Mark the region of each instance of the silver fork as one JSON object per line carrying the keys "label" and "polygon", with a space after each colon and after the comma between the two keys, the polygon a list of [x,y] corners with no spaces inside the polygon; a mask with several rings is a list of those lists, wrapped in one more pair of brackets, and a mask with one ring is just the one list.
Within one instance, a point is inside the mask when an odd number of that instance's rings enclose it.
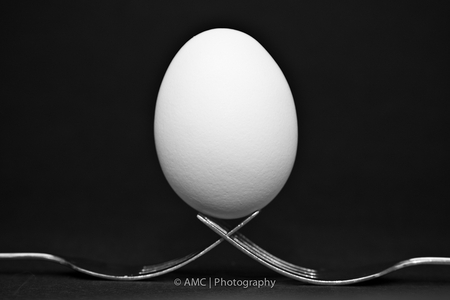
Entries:
{"label": "silver fork", "polygon": [[[118,265],[80,258],[63,257],[45,253],[34,253],[30,252],[16,253],[0,253],[0,260],[41,260],[59,263],[76,271],[89,275],[106,279],[117,280],[139,280],[146,279],[162,275],[171,272],[188,264],[211,250],[222,242],[224,238],[221,238],[203,250],[189,254],[189,255],[158,264],[133,266]],[[248,217],[234,228],[227,233],[234,234],[258,214],[258,211]]]}
{"label": "silver fork", "polygon": [[413,258],[401,261],[384,263],[352,269],[344,270],[317,270],[298,266],[283,260],[269,253],[251,241],[240,232],[230,231],[227,226],[213,221],[202,214],[198,214],[197,218],[234,246],[246,254],[260,263],[277,272],[290,278],[303,282],[320,285],[345,285],[357,283],[377,278],[406,267],[421,265],[450,265],[450,258],[446,257],[421,257]]}

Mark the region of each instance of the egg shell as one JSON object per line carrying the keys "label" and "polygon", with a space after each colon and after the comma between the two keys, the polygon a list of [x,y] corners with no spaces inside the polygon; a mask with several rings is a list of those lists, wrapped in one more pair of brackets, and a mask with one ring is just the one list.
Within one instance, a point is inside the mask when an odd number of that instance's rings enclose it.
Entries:
{"label": "egg shell", "polygon": [[295,159],[297,147],[297,120],[294,100],[287,81],[278,65],[266,50],[251,36],[233,29],[220,28],[206,31],[194,36],[177,53],[168,67],[159,90],[155,112],[154,131],[157,154],[164,174],[172,188],[188,204],[198,211],[217,218],[230,219],[243,217],[266,206],[280,191],[290,175]]}

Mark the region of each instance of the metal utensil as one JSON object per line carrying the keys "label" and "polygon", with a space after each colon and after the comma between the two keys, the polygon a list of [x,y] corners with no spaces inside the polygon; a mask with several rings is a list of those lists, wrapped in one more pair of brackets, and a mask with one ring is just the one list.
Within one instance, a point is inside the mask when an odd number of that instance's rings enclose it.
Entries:
{"label": "metal utensil", "polygon": [[450,265],[450,258],[444,257],[421,257],[413,258],[401,261],[382,263],[370,266],[364,266],[356,269],[328,270],[319,270],[298,266],[285,261],[269,253],[251,241],[240,232],[232,232],[224,225],[214,221],[201,214],[196,215],[201,221],[234,246],[246,254],[260,263],[277,272],[290,278],[304,282],[320,285],[345,285],[357,283],[377,278],[406,267],[421,265]]}
{"label": "metal utensil", "polygon": [[[222,242],[224,238],[221,238],[203,250],[182,257],[158,264],[130,266],[107,263],[82,258],[64,257],[51,254],[26,252],[20,253],[0,253],[0,259],[7,260],[41,260],[55,262],[71,268],[76,271],[93,276],[113,280],[140,280],[159,276],[168,273],[188,264],[211,250]],[[235,233],[259,213],[255,212],[230,231],[229,234]]]}

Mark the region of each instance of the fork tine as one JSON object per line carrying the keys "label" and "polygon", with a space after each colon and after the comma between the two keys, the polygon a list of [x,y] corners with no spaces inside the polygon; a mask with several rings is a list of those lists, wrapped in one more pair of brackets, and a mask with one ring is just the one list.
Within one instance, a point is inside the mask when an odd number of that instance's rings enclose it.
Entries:
{"label": "fork tine", "polygon": [[252,258],[259,262],[276,271],[286,275],[291,275],[292,271],[288,270],[282,266],[270,261],[258,252],[253,249],[243,242],[243,241],[234,239],[228,235],[226,230],[221,227],[204,216],[198,215],[199,219],[217,233],[224,238],[234,246]]}
{"label": "fork tine", "polygon": [[248,250],[253,252],[263,259],[269,262],[274,265],[278,266],[298,275],[313,278],[315,279],[316,271],[298,266],[287,262],[273,255],[259,247],[255,247],[256,244],[251,242],[249,243],[241,238],[246,237],[241,234],[238,236],[233,236],[232,239],[244,246],[246,246]]}
{"label": "fork tine", "polygon": [[184,262],[189,262],[195,256],[199,253],[195,252],[186,256],[179,258],[174,259],[169,261],[158,264],[149,265],[147,266],[143,266],[141,271],[138,273],[141,275],[152,273],[153,273],[160,270],[167,269],[180,264]]}
{"label": "fork tine", "polygon": [[233,234],[226,229],[226,225],[222,227],[205,216],[199,214],[198,218],[209,227],[236,247],[254,259],[283,274],[287,273],[302,277],[315,278],[316,272],[315,270],[300,267],[284,261],[274,256],[268,252],[257,246],[242,234],[238,232],[233,235]]}
{"label": "fork tine", "polygon": [[316,274],[316,270],[298,266],[283,260],[273,255],[259,246],[255,243],[253,242],[244,235],[242,233],[238,232],[232,237],[233,239],[235,236],[235,240],[239,240],[248,245],[254,249],[262,255],[267,257],[269,259],[273,259],[282,264],[294,270],[302,271],[302,272],[314,274],[315,272]]}
{"label": "fork tine", "polygon": [[[224,238],[221,238],[209,246],[205,249],[199,252],[195,252],[183,257],[175,259],[165,262],[159,264],[155,264],[146,266],[145,265],[139,273],[141,275],[150,274],[161,270],[168,269],[175,267],[178,268],[187,264],[199,257],[208,252],[222,242]],[[240,229],[251,220],[259,214],[259,211],[256,211],[239,224],[236,227],[229,231],[231,235],[236,232]]]}
{"label": "fork tine", "polygon": [[[251,251],[256,253],[267,260],[275,264],[282,266],[287,269],[291,270],[291,271],[306,275],[313,276],[316,274],[316,270],[310,269],[295,265],[291,263],[285,261],[273,255],[267,251],[260,247],[249,239],[246,236],[239,232],[238,232],[233,235],[229,232],[228,234],[232,239],[239,243],[241,243],[251,249]],[[226,226],[222,226],[216,223],[217,225],[222,227],[226,231],[228,231]]]}
{"label": "fork tine", "polygon": [[272,262],[282,266],[294,272],[297,272],[301,274],[310,276],[314,277],[317,273],[316,270],[303,267],[290,263],[281,259],[277,257],[260,247],[245,236],[241,233],[237,232],[234,236],[230,237],[236,241],[241,241],[242,243],[255,250],[263,257]]}

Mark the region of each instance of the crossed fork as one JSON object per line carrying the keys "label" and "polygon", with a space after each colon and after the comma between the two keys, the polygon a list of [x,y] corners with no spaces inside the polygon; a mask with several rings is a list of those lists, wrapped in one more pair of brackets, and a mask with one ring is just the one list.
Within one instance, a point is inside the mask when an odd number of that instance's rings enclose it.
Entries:
{"label": "crossed fork", "polygon": [[64,265],[82,273],[97,277],[114,280],[140,280],[154,277],[169,273],[189,263],[203,255],[225,240],[250,257],[269,268],[283,275],[296,280],[317,285],[341,285],[352,284],[377,278],[392,272],[409,266],[426,265],[450,265],[450,257],[423,257],[413,258],[397,262],[390,262],[352,269],[330,270],[319,270],[302,267],[285,261],[271,254],[248,239],[238,230],[259,214],[257,210],[232,229],[201,214],[197,215],[198,219],[219,235],[220,239],[201,251],[192,253],[184,257],[158,264],[142,266],[128,266],[108,264],[86,259],[63,257],[45,253],[0,253],[0,259],[33,259],[51,261]]}

